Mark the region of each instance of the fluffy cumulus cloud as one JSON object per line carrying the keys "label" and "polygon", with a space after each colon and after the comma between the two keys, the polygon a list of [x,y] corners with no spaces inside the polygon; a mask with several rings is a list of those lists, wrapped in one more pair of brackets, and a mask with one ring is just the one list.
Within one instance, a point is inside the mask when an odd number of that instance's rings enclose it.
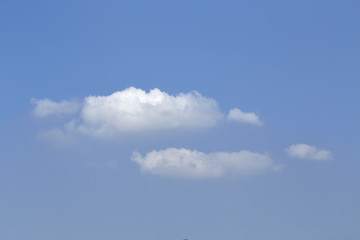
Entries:
{"label": "fluffy cumulus cloud", "polygon": [[288,147],[290,148],[285,149],[289,156],[302,159],[317,160],[330,160],[332,157],[332,153],[329,151],[323,149],[319,149],[316,147],[305,144],[295,144]]}
{"label": "fluffy cumulus cloud", "polygon": [[244,112],[237,108],[236,108],[229,110],[228,117],[227,115],[228,120],[235,121],[239,122],[252,124],[257,125],[262,125],[262,123],[259,118],[259,117],[256,113],[250,112]]}
{"label": "fluffy cumulus cloud", "polygon": [[171,95],[156,88],[148,92],[141,89],[131,87],[121,91],[116,92],[108,96],[91,96],[84,98],[81,104],[69,101],[55,102],[47,99],[41,100],[33,99],[32,102],[35,106],[33,112],[36,116],[43,117],[54,115],[76,113],[80,106],[79,114],[72,119],[72,128],[67,128],[66,131],[73,131],[102,137],[127,132],[132,132],[163,129],[186,128],[196,128],[209,127],[215,125],[219,120],[223,119],[223,115],[219,109],[215,100],[210,98],[205,97],[196,91],[188,93],[181,93],[175,96]]}
{"label": "fluffy cumulus cloud", "polygon": [[132,87],[122,91],[116,92],[108,96],[91,96],[84,99],[81,116],[83,120],[81,129],[96,135],[103,135],[114,131],[119,132],[140,131],[152,129],[190,128],[197,127],[207,127],[215,125],[223,116],[219,109],[215,100],[202,96],[199,92],[182,93],[176,96],[172,96],[155,88],[148,93],[142,90]]}
{"label": "fluffy cumulus cloud", "polygon": [[41,100],[33,98],[32,100],[31,98],[31,103],[35,106],[33,112],[34,115],[38,117],[46,117],[52,115],[58,115],[73,114],[77,112],[80,106],[80,104],[76,101],[67,101],[65,100],[60,102],[56,102],[49,99],[43,99]]}
{"label": "fluffy cumulus cloud", "polygon": [[271,158],[267,155],[262,154],[249,151],[229,152],[218,152],[206,154],[198,151],[181,148],[169,148],[164,150],[150,152],[143,156],[137,152],[134,152],[132,156],[132,161],[136,162],[139,165],[143,172],[152,174],[172,177],[189,178],[216,178],[223,177],[227,175],[248,175],[255,174],[267,171],[278,171],[283,166],[275,164]]}

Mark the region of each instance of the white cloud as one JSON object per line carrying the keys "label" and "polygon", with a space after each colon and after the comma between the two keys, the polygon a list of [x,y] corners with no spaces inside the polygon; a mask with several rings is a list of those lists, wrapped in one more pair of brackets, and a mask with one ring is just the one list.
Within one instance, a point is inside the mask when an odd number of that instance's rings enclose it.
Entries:
{"label": "white cloud", "polygon": [[[57,127],[68,133],[80,133],[100,137],[107,137],[120,134],[168,129],[186,129],[204,128],[214,126],[220,121],[224,119],[224,115],[220,110],[216,101],[213,99],[206,97],[195,91],[187,93],[181,93],[177,95],[171,95],[156,88],[147,92],[141,89],[132,87],[119,91],[106,96],[90,96],[86,97],[80,101],[65,101],[57,102],[47,99],[31,99],[34,106],[33,114],[38,117],[44,117],[52,115],[57,115],[74,114],[70,120],[72,127]],[[251,112],[243,112],[237,108],[230,110],[227,119],[230,120],[258,125],[262,125],[262,123],[257,115]]]}
{"label": "white cloud", "polygon": [[144,157],[137,152],[134,152],[131,160],[140,165],[143,172],[164,176],[186,178],[216,178],[223,177],[227,175],[249,175],[263,172],[271,170],[276,171],[281,169],[282,165],[276,165],[268,155],[248,151],[230,152],[218,152],[206,154],[206,153],[180,148],[169,148],[164,150],[148,152]]}
{"label": "white cloud", "polygon": [[106,135],[115,132],[129,132],[158,129],[205,127],[214,126],[223,116],[219,109],[215,100],[204,97],[199,92],[182,93],[176,96],[172,96],[156,88],[147,93],[140,89],[131,87],[121,91],[116,92],[108,96],[91,96],[84,99],[84,103],[81,115],[83,122],[79,129],[94,135]]}
{"label": "white cloud", "polygon": [[50,115],[58,115],[73,114],[77,112],[80,106],[79,102],[73,101],[67,101],[65,100],[60,102],[56,102],[48,99],[43,99],[41,100],[33,98],[32,100],[31,98],[31,103],[35,105],[35,107],[33,111],[32,111],[35,116],[40,117],[46,117]]}
{"label": "white cloud", "polygon": [[332,153],[329,151],[323,149],[319,149],[313,146],[312,146],[305,144],[295,144],[288,147],[290,148],[285,149],[289,156],[297,158],[313,160],[328,160],[332,158]]}
{"label": "white cloud", "polygon": [[242,112],[240,109],[236,108],[235,108],[230,110],[228,116],[227,115],[228,120],[236,121],[240,122],[253,124],[256,125],[262,125],[262,123],[259,118],[259,117],[256,113],[250,112]]}
{"label": "white cloud", "polygon": [[141,89],[131,87],[107,96],[91,96],[84,98],[81,104],[73,101],[65,101],[57,102],[47,99],[40,100],[32,98],[32,102],[35,106],[33,114],[38,117],[44,117],[52,115],[72,114],[78,112],[71,121],[72,127],[63,128],[65,132],[77,132],[102,137],[129,132],[137,132],[151,130],[186,128],[200,128],[213,126],[224,117],[218,107],[217,102],[213,99],[205,97],[195,91],[188,93],[181,93],[175,96],[171,95],[156,88],[148,92]]}

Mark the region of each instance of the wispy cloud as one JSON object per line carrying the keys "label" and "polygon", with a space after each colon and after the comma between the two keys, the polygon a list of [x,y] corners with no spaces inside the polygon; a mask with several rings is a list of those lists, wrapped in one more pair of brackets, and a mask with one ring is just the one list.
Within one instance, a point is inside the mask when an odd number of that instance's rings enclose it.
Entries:
{"label": "wispy cloud", "polygon": [[237,108],[234,108],[229,111],[227,118],[229,120],[235,121],[243,123],[247,123],[256,125],[260,125],[259,126],[263,124],[260,120],[258,115],[256,113],[250,112],[244,112]]}
{"label": "wispy cloud", "polygon": [[143,172],[170,177],[189,178],[216,178],[223,177],[227,175],[250,175],[270,171],[276,171],[281,170],[282,166],[274,163],[272,159],[267,155],[249,151],[229,152],[216,152],[207,154],[199,151],[182,148],[167,148],[166,150],[154,151],[147,153],[144,157],[137,152],[134,152],[132,156],[132,161],[136,162],[139,165]]}
{"label": "wispy cloud", "polygon": [[323,149],[319,149],[316,147],[305,144],[295,144],[293,145],[292,145],[286,149],[285,150],[289,156],[302,159],[317,160],[328,160],[332,159],[332,153],[329,151]]}
{"label": "wispy cloud", "polygon": [[79,102],[75,101],[69,101],[65,100],[60,102],[56,102],[49,99],[43,99],[41,100],[33,98],[32,97],[31,102],[35,106],[32,112],[36,117],[46,117],[52,115],[62,115],[73,114],[77,112],[79,110],[80,106]]}

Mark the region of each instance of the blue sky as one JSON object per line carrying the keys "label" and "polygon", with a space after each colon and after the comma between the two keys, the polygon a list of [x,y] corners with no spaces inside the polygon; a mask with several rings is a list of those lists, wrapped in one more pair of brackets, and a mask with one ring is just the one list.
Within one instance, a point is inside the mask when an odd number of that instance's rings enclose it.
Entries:
{"label": "blue sky", "polygon": [[143,239],[166,240],[187,238],[201,240],[222,239],[279,240],[360,239],[360,207],[359,146],[360,126],[359,96],[360,32],[360,3],[356,1],[57,1],[4,1],[0,1],[0,79],[1,83],[0,156],[0,238],[12,240],[25,239],[48,240]]}

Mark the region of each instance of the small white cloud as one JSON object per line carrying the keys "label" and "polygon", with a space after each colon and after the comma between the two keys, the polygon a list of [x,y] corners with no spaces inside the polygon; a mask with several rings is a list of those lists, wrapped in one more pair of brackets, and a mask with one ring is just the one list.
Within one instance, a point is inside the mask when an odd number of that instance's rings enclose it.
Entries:
{"label": "small white cloud", "polygon": [[143,172],[147,172],[152,174],[172,177],[189,178],[216,178],[223,177],[227,175],[249,175],[263,172],[271,170],[273,171],[277,171],[281,170],[281,165],[274,164],[271,158],[267,155],[256,153],[250,151],[228,152],[218,152],[206,154],[202,152],[180,148],[169,148],[164,150],[148,152],[144,157],[137,152],[134,152],[131,159],[138,164],[139,164]]}
{"label": "small white cloud", "polygon": [[256,125],[262,125],[262,123],[259,118],[259,117],[256,113],[250,112],[243,112],[239,109],[237,108],[235,108],[230,110],[227,117],[229,121],[230,120],[244,123],[248,123]]}
{"label": "small white cloud", "polygon": [[46,117],[50,115],[58,115],[73,114],[77,112],[80,106],[79,102],[73,101],[67,101],[65,100],[60,102],[56,102],[48,99],[43,99],[41,100],[33,98],[32,100],[31,98],[31,103],[36,106],[32,112],[36,117]]}
{"label": "small white cloud", "polygon": [[317,160],[328,160],[332,158],[332,153],[329,151],[323,149],[319,149],[313,146],[312,146],[305,144],[295,144],[288,147],[290,148],[285,149],[289,156],[302,159]]}

